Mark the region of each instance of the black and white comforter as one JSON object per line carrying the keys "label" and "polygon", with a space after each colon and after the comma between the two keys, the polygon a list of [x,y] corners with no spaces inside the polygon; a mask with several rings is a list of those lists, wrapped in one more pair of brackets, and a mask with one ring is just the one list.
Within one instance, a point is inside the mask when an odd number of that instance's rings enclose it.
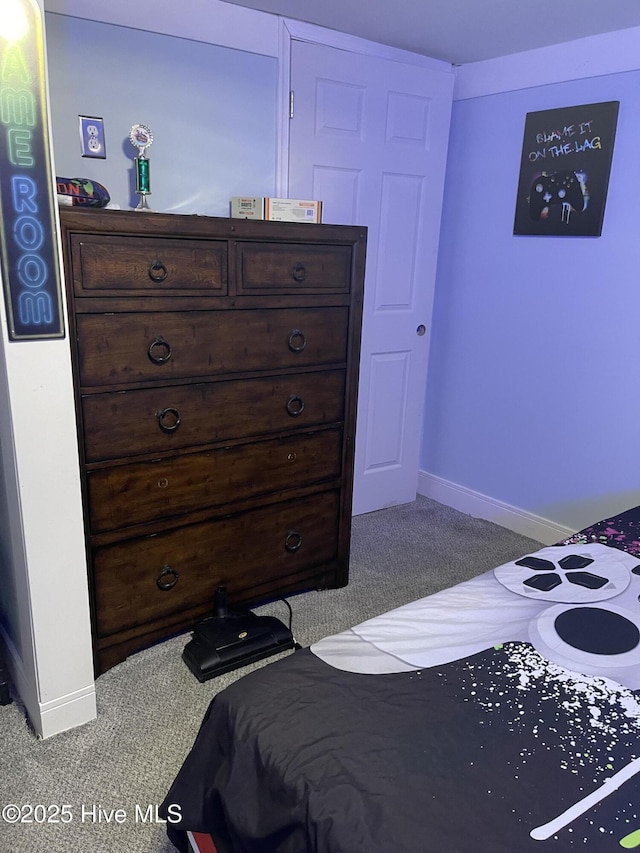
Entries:
{"label": "black and white comforter", "polygon": [[183,820],[167,827],[175,844],[184,845],[184,830],[205,832],[234,853],[464,853],[509,853],[582,850],[601,852],[640,848],[640,560],[640,507],[574,535],[562,545],[541,550],[443,592],[402,607],[250,674],[215,696],[193,748],[165,800],[164,809],[177,804]]}

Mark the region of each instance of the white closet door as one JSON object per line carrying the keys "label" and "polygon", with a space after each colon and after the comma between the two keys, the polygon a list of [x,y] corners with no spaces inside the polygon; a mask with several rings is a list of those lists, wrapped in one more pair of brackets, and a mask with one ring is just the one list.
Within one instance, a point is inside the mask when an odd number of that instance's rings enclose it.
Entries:
{"label": "white closet door", "polygon": [[415,500],[416,493],[438,240],[454,75],[448,69],[436,70],[294,39],[291,56],[291,78],[295,108],[290,127],[289,196],[324,200],[324,222],[369,226],[353,508],[355,514]]}

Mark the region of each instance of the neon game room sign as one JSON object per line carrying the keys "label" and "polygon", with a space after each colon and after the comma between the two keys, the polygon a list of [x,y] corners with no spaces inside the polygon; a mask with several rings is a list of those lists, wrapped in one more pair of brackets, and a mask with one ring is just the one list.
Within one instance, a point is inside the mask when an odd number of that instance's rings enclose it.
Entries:
{"label": "neon game room sign", "polygon": [[44,45],[41,9],[35,0],[3,0],[0,4],[0,251],[9,340],[26,340],[64,337],[60,274],[56,238],[56,224],[50,160],[45,88]]}

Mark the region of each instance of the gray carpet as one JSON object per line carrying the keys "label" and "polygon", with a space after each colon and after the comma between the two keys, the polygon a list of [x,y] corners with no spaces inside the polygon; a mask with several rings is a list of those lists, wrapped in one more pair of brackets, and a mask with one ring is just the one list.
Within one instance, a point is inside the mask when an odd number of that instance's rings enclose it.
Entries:
{"label": "gray carpet", "polygon": [[[0,708],[0,807],[11,804],[69,805],[69,809],[57,815],[59,823],[38,823],[44,815],[36,809],[33,823],[10,825],[0,819],[0,850],[15,853],[172,853],[176,849],[167,841],[163,824],[155,822],[154,808],[163,798],[192,743],[211,696],[250,669],[269,664],[267,660],[200,685],[180,659],[187,634],[135,655],[97,679],[98,720],[45,741],[38,741],[28,727],[19,701]],[[445,588],[539,547],[539,543],[482,520],[475,519],[420,496],[416,502],[354,518],[350,584],[342,589],[291,596],[295,638],[304,646],[389,609]],[[277,601],[258,610],[288,620],[286,605]],[[47,817],[57,817],[50,808]]]}

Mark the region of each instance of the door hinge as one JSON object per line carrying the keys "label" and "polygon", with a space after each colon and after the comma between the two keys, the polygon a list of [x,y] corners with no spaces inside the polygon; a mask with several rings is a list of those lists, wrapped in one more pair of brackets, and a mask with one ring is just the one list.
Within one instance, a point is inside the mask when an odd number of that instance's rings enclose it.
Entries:
{"label": "door hinge", "polygon": [[294,117],[294,93],[292,89],[289,94],[289,119],[293,119]]}

